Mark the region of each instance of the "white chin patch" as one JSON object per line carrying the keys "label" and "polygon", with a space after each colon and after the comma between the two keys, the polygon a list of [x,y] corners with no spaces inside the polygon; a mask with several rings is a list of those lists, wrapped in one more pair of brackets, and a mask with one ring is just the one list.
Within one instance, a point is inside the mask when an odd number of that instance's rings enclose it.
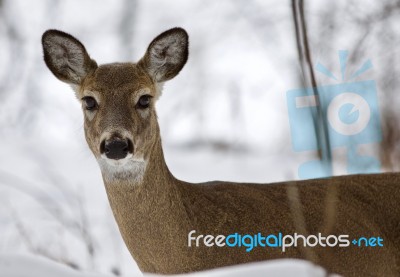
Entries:
{"label": "white chin patch", "polygon": [[123,159],[116,160],[107,158],[103,153],[101,156],[102,157],[97,160],[100,166],[104,178],[108,181],[116,181],[121,180],[127,181],[140,182],[143,178],[145,171],[147,163],[144,159],[135,159],[132,154],[129,154]]}

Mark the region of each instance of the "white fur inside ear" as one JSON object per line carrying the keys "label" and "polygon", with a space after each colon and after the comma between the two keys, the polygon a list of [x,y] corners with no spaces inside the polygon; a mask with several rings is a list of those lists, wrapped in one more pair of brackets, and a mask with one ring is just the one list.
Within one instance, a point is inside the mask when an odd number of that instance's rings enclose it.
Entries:
{"label": "white fur inside ear", "polygon": [[152,44],[149,50],[150,67],[149,70],[151,75],[158,81],[164,81],[166,73],[170,70],[174,71],[175,68],[179,68],[178,73],[181,67],[181,64],[185,62],[187,54],[187,38],[184,33],[175,32],[160,38],[156,39]]}
{"label": "white fur inside ear", "polygon": [[79,83],[81,80],[87,73],[85,66],[85,57],[87,54],[82,46],[78,43],[69,38],[57,35],[49,35],[44,42],[44,46],[54,70],[59,72],[63,72],[63,75],[67,74],[72,82]]}
{"label": "white fur inside ear", "polygon": [[167,62],[174,64],[180,63],[180,53],[181,55],[185,46],[185,42],[180,35],[175,35],[170,35],[160,39],[154,45],[151,50],[151,61],[161,66]]}

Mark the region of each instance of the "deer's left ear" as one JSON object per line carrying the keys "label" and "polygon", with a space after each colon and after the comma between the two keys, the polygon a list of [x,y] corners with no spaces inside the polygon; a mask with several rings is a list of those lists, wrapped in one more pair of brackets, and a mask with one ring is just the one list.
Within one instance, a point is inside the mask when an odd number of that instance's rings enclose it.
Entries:
{"label": "deer's left ear", "polygon": [[162,33],[153,40],[148,47],[145,56],[138,62],[149,74],[156,82],[163,82],[174,78],[181,70],[187,61],[188,57],[188,34],[183,28],[173,28]]}

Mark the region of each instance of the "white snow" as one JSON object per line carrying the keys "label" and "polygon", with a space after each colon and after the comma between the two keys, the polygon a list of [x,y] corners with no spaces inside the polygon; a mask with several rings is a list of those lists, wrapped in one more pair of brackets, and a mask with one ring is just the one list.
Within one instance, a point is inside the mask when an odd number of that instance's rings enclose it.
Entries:
{"label": "white snow", "polygon": [[[205,271],[187,274],[175,275],[144,274],[144,277],[173,276],[190,277],[240,277],[244,276],[259,277],[271,276],[276,277],[285,277],[289,276],[304,277],[327,277],[326,273],[322,268],[305,261],[290,259],[283,259],[281,260],[269,261],[228,267]],[[0,277],[80,277],[110,277],[113,275],[106,275],[95,273],[84,272],[75,270],[65,265],[57,263],[42,257],[27,255],[8,255],[2,254],[0,257]],[[141,276],[139,274],[134,276]]]}
{"label": "white snow", "polygon": [[69,277],[110,277],[113,275],[104,275],[96,273],[85,273],[72,269],[72,268],[62,264],[54,262],[48,259],[42,257],[29,255],[24,255],[20,254],[16,255],[8,255],[2,254],[0,257],[0,277]]}

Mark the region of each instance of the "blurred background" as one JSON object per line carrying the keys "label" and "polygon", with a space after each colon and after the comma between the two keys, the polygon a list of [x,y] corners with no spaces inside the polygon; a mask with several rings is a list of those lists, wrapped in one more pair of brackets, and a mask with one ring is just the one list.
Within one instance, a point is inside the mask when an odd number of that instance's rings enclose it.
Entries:
{"label": "blurred background", "polygon": [[299,164],[317,156],[318,152],[297,153],[292,149],[286,94],[289,89],[340,83],[313,71],[314,65],[320,63],[334,73],[340,75],[338,50],[349,50],[348,69],[352,73],[370,58],[374,67],[356,80],[376,80],[383,137],[381,143],[371,146],[372,152],[381,162],[383,171],[399,171],[399,99],[398,95],[400,62],[398,49],[400,30],[400,1],[385,0],[381,1],[341,0],[337,1],[221,0],[164,1],[150,0],[61,1],[57,0],[0,0],[0,253],[33,253],[68,265],[78,270],[106,273],[118,276],[139,276],[139,272],[122,241],[111,213],[98,167],[84,140],[82,112],[72,90],[53,76],[42,61],[41,36],[46,29],[59,29],[72,34],[84,44],[89,53],[99,64],[120,61],[136,61],[141,58],[151,40],[164,30],[177,26],[185,28],[190,35],[190,55],[188,63],[177,77],[167,83],[157,106],[167,164],[174,175],[187,181],[198,182],[216,179],[264,183],[297,179]]}

